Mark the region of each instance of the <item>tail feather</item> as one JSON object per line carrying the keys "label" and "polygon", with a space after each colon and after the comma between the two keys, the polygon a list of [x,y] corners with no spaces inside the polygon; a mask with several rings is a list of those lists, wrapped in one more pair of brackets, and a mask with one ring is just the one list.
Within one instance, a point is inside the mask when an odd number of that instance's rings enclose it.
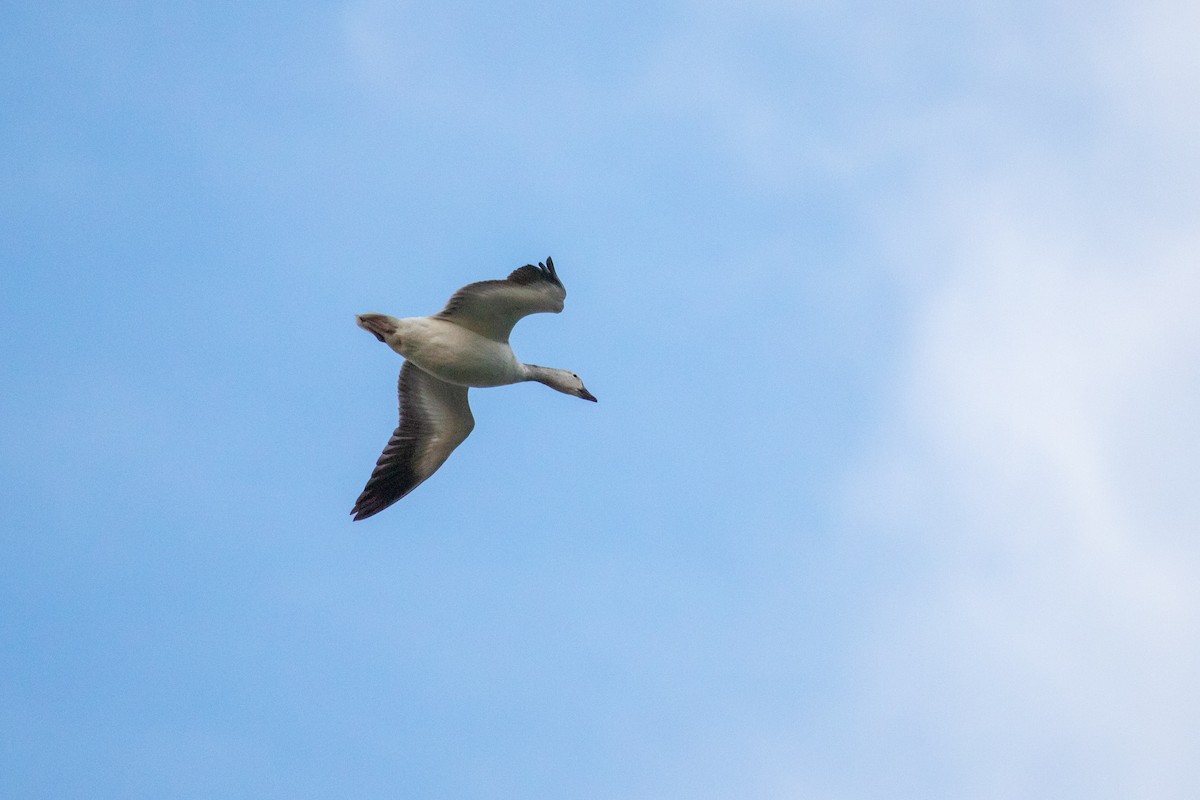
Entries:
{"label": "tail feather", "polygon": [[356,319],[359,326],[372,334],[381,342],[385,342],[386,338],[394,334],[397,330],[396,319],[387,315],[371,313],[367,314],[357,315]]}

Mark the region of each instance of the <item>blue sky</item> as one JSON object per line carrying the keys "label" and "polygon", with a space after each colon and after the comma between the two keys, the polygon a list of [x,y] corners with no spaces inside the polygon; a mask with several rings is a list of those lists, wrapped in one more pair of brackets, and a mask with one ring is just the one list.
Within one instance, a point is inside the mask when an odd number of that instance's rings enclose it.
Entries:
{"label": "blue sky", "polygon": [[[1190,3],[693,2],[583,6],[360,2],[299,4],[9,3],[0,12],[0,543],[0,788],[13,797],[1192,798],[1200,791],[1200,554],[1197,492],[1200,295],[1200,156],[1200,12]],[[433,314],[457,287],[553,255],[569,292],[565,313],[525,319],[512,340],[523,360],[577,370],[601,402],[585,404],[533,385],[471,392],[477,429],[434,479],[379,517],[352,525],[348,513],[395,421],[396,355],[353,326],[354,313]]]}

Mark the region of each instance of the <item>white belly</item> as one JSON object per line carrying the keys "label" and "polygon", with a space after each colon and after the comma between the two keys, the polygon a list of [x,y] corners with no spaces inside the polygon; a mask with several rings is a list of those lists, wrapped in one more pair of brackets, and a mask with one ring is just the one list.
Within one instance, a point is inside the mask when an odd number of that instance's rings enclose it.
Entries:
{"label": "white belly", "polygon": [[417,366],[444,381],[458,385],[477,387],[499,386],[518,382],[524,378],[520,365],[508,344],[494,341],[447,321],[429,318],[400,319],[398,352]]}

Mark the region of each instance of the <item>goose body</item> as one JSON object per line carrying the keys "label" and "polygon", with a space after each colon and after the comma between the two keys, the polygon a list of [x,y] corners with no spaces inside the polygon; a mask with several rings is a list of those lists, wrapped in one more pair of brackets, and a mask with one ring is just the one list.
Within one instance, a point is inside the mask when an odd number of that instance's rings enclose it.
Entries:
{"label": "goose body", "polygon": [[531,313],[562,311],[566,293],[550,257],[544,264],[522,266],[505,279],[472,283],[456,292],[441,313],[427,317],[398,318],[380,314],[359,314],[357,323],[405,358],[399,381],[400,421],[351,512],[356,521],[375,515],[409,493],[432,475],[475,427],[467,397],[469,387],[491,387],[535,380],[567,394],[595,401],[575,372],[520,363],[509,345],[509,335],[516,322]]}
{"label": "goose body", "polygon": [[509,344],[485,337],[449,320],[432,317],[396,319],[396,332],[392,337],[385,337],[385,343],[402,356],[441,380],[457,385],[471,387],[491,387],[510,384],[525,380],[525,373]]}

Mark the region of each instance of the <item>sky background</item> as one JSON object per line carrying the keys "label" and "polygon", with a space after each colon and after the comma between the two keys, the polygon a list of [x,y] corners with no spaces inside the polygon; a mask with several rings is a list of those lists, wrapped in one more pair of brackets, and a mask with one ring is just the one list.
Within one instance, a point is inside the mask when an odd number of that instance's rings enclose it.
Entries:
{"label": "sky background", "polygon": [[[603,3],[65,3],[49,0],[0,6],[0,795],[57,798],[1181,798],[1200,797],[1200,415],[1200,7],[1191,0]],[[428,483],[377,518],[352,524],[348,513],[395,423],[397,356],[354,326],[354,313],[434,314],[457,287],[552,255],[569,292],[565,313],[527,318],[512,337],[522,360],[576,370],[601,402],[593,406],[531,384],[472,392],[476,431]]]}

